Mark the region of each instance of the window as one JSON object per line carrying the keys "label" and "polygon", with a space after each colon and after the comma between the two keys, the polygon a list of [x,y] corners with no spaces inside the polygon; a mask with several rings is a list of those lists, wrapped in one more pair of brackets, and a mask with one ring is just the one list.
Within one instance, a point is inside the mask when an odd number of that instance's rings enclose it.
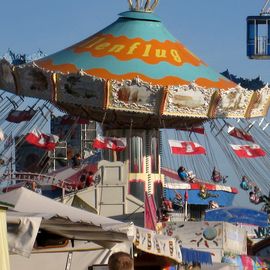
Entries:
{"label": "window", "polygon": [[44,230],[40,230],[38,234],[36,239],[35,246],[36,249],[45,248],[57,248],[64,247],[68,245],[68,239],[59,235],[54,234],[46,231]]}

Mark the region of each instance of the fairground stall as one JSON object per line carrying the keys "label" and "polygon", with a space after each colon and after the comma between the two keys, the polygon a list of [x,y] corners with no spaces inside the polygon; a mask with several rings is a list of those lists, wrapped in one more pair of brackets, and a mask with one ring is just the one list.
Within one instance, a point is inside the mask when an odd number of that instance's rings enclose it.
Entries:
{"label": "fairground stall", "polygon": [[[8,208],[7,215],[7,219],[3,214],[1,245],[1,254],[3,254],[1,262],[6,267],[0,269],[9,270],[9,260],[12,269],[52,269],[78,269],[85,270],[93,266],[107,265],[109,256],[113,253],[119,251],[130,253],[134,258],[136,269],[140,269],[139,267],[155,266],[162,267],[169,265],[177,265],[182,262],[181,252],[175,238],[162,236],[153,231],[136,226],[131,222],[124,223],[63,204],[24,188],[20,188],[1,195],[0,197]],[[145,257],[151,258],[151,260],[143,261]],[[10,256],[8,256],[8,246],[9,248]]]}

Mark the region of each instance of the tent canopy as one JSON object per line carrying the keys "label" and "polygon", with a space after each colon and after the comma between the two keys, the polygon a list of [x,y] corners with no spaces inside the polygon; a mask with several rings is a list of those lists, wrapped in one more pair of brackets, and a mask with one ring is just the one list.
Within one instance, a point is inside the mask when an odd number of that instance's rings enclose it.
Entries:
{"label": "tent canopy", "polygon": [[20,254],[24,256],[30,256],[39,228],[64,237],[68,239],[91,241],[106,248],[110,248],[116,244],[122,242],[128,242],[132,243],[133,235],[133,223],[124,223],[108,218],[96,215],[89,212],[66,205],[36,193],[25,188],[20,188],[0,195],[1,201],[14,205],[14,207],[9,207],[7,214],[7,223],[11,225],[18,225],[17,229],[9,231],[9,247],[12,252]]}
{"label": "tent canopy", "polygon": [[26,214],[27,213],[35,216],[39,216],[44,219],[48,220],[54,217],[58,217],[65,218],[73,222],[83,222],[95,226],[103,227],[103,228],[112,226],[116,225],[123,226],[122,222],[101,216],[93,214],[89,212],[60,203],[44,196],[40,196],[39,194],[27,189],[23,187],[0,195],[0,200],[15,206],[11,208],[8,208],[14,211]]}
{"label": "tent canopy", "polygon": [[39,228],[47,231],[70,239],[90,241],[106,248],[110,248],[117,243],[122,243],[133,244],[139,249],[155,255],[167,257],[177,262],[181,262],[181,253],[175,238],[161,236],[150,230],[134,226],[132,222],[128,223],[124,223],[63,204],[24,188],[20,188],[0,195],[0,201],[14,205],[14,208],[10,207],[7,213],[8,224],[17,224],[19,228],[15,232],[9,233],[9,246],[11,251],[26,256],[30,256]]}

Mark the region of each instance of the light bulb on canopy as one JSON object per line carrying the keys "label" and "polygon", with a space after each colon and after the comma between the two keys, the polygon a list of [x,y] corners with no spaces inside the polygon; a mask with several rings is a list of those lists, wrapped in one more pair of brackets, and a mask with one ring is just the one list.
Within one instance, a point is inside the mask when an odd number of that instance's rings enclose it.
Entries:
{"label": "light bulb on canopy", "polygon": [[19,66],[13,66],[3,59],[0,63],[0,88],[19,95],[41,98],[49,100],[63,110],[70,114],[101,122],[112,128],[127,128],[132,124],[132,128],[177,128],[195,125],[213,118],[247,118],[265,116],[269,108],[270,92],[268,85],[258,91],[247,90],[229,80],[213,70],[178,41],[164,26],[161,21],[153,12],[159,0],[128,0],[129,11],[121,13],[119,18],[115,22],[93,35],[78,43],[56,53],[36,61]]}

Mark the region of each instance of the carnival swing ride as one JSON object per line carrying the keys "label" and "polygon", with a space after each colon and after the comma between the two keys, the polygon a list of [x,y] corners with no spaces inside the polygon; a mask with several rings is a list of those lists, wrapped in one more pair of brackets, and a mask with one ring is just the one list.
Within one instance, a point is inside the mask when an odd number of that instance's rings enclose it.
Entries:
{"label": "carnival swing ride", "polygon": [[[160,20],[153,12],[159,1],[129,1],[129,11],[121,13],[116,21],[99,32],[68,48],[43,58],[22,64],[11,63],[5,59],[0,60],[0,88],[11,93],[11,97],[4,91],[1,96],[2,114],[8,117],[11,106],[17,113],[25,97],[37,98],[36,103],[30,108],[21,110],[28,113],[38,110],[43,117],[34,114],[27,123],[14,132],[14,126],[2,121],[4,134],[25,134],[20,138],[37,147],[52,152],[59,143],[54,137],[36,131],[35,126],[42,130],[55,107],[66,113],[66,117],[73,117],[73,124],[80,123],[81,119],[99,122],[102,129],[102,135],[97,136],[92,146],[104,150],[103,158],[112,162],[121,162],[128,173],[124,182],[128,187],[128,192],[143,202],[145,192],[156,200],[159,207],[162,188],[172,201],[176,192],[184,198],[186,189],[195,190],[193,196],[199,198],[206,205],[215,198],[221,206],[230,205],[237,190],[226,186],[226,177],[216,178],[209,173],[209,168],[218,167],[217,148],[227,157],[239,178],[239,182],[244,175],[253,180],[249,186],[269,190],[268,169],[270,162],[270,155],[265,138],[269,138],[267,118],[251,122],[251,118],[265,117],[268,111],[270,98],[270,88],[266,85],[256,91],[244,88],[216,72],[179,42],[164,26]],[[196,176],[193,183],[185,183],[184,190],[179,186],[181,182],[175,171],[181,164],[185,164],[191,160],[192,168]],[[57,179],[58,174],[51,172],[48,182],[66,188],[75,188],[69,181],[70,175]],[[169,166],[161,166],[160,153],[168,162]],[[40,144],[40,139],[51,143],[49,148]],[[231,194],[228,200],[224,200],[223,192]],[[168,136],[169,132],[175,133],[175,141]],[[261,163],[258,168],[255,157],[260,157]],[[68,138],[71,132],[67,132],[62,141]],[[3,149],[2,156],[6,156],[7,147]],[[171,154],[177,154],[180,159],[174,159]],[[6,136],[3,144],[8,145]],[[78,171],[71,172],[78,177]],[[99,185],[106,183],[103,178]],[[207,131],[211,135],[202,136]],[[3,158],[4,163],[10,158]],[[102,214],[101,205],[98,212]],[[171,152],[166,151],[169,145]]]}

